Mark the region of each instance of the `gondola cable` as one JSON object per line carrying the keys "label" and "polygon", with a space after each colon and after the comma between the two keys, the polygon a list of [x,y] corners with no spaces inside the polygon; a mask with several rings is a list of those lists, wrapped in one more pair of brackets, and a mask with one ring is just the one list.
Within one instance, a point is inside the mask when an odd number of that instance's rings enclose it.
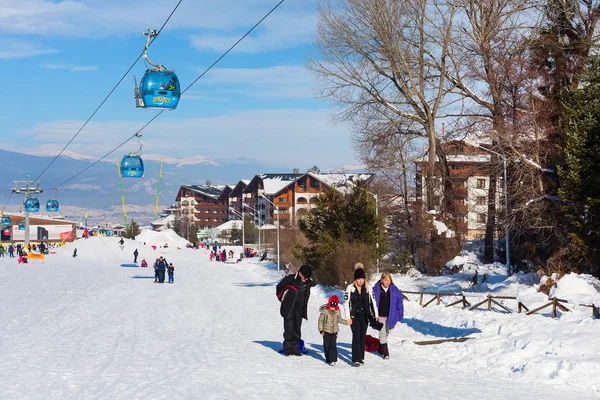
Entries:
{"label": "gondola cable", "polygon": [[[226,51],[204,71],[189,85],[181,92],[182,95],[207,73],[228,54],[245,38],[252,32],[282,4],[286,0],[280,0],[277,4],[254,25],[242,36]],[[55,187],[60,187],[71,181],[91,168],[106,158],[133,139],[139,137],[142,131],[161,115],[166,109],[162,109],[134,134],[100,158],[79,172]]]}

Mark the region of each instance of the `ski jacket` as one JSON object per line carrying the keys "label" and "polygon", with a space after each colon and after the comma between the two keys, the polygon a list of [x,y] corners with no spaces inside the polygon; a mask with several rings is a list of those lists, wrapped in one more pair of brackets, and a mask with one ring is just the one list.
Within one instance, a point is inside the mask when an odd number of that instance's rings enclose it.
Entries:
{"label": "ski jacket", "polygon": [[158,270],[159,269],[164,271],[167,268],[168,264],[166,259],[163,259],[163,261],[161,261],[158,259],[157,259],[154,265],[154,269]]}
{"label": "ski jacket", "polygon": [[[388,289],[390,297],[390,304],[389,313],[387,317],[387,322],[389,329],[393,329],[396,324],[404,318],[403,300],[401,291],[392,283]],[[379,306],[380,293],[381,287],[380,280],[373,287],[373,291],[377,307]]]}
{"label": "ski jacket", "polygon": [[[357,293],[357,290],[354,282],[347,287],[344,296],[344,310],[346,318],[353,318],[356,305],[351,303],[356,300],[353,300]],[[366,290],[367,298],[369,303],[365,310],[367,316],[371,316],[377,318],[379,317],[377,308],[375,305],[375,298],[373,294],[373,291],[369,284],[365,281],[364,286]]]}
{"label": "ski jacket", "polygon": [[339,324],[341,323],[345,324],[345,321],[342,319],[340,310],[336,310],[333,308],[327,309],[326,305],[320,306],[320,314],[318,322],[318,326],[319,332],[323,332],[327,333],[334,334],[339,332]]}
{"label": "ski jacket", "polygon": [[[280,308],[280,315],[284,318],[290,318],[294,310],[300,306],[302,310],[303,318],[308,320],[307,311],[307,307],[310,294],[310,289],[312,285],[312,279],[308,279],[305,285],[302,285],[301,279],[297,273],[295,274],[289,274],[280,281],[276,289],[276,293],[278,298],[281,303]],[[301,286],[305,286],[306,293],[304,297],[304,305],[296,305],[296,304]]]}
{"label": "ski jacket", "polygon": [[174,274],[174,266],[168,266],[167,268],[167,272],[169,276],[175,275]]}

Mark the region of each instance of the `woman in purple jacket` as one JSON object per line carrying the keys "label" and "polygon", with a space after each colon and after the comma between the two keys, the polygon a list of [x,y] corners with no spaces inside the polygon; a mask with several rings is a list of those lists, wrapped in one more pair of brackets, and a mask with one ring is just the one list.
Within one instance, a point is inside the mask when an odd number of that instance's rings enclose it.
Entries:
{"label": "woman in purple jacket", "polygon": [[389,351],[387,343],[389,332],[404,316],[402,292],[393,284],[392,278],[390,273],[386,272],[382,274],[380,281],[373,286],[373,293],[375,297],[379,313],[379,321],[383,323],[383,327],[380,331],[379,337],[380,343],[380,352],[384,359],[389,359]]}

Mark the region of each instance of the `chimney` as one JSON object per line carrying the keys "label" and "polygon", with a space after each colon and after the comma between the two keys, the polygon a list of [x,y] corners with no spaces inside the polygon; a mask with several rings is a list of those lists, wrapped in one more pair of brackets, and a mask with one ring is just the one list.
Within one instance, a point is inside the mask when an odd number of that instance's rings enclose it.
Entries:
{"label": "chimney", "polygon": [[206,186],[209,186],[210,188],[211,184],[211,180],[206,180]]}
{"label": "chimney", "polygon": [[299,174],[299,169],[298,168],[294,168],[293,170],[293,174]]}

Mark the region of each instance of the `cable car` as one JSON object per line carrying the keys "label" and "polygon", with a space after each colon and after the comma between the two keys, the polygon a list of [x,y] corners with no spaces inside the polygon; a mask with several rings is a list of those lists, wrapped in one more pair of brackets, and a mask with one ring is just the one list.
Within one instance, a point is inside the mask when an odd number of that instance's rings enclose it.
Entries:
{"label": "cable car", "polygon": [[20,222],[18,225],[18,230],[25,230],[25,222]]}
{"label": "cable car", "polygon": [[58,212],[59,208],[59,202],[55,199],[51,199],[46,202],[46,211],[49,212]]}
{"label": "cable car", "polygon": [[160,64],[155,63],[149,60],[148,55],[148,48],[152,38],[158,35],[157,31],[148,29],[148,33],[144,33],[147,37],[144,52],[144,58],[148,64],[152,65],[155,68],[148,68],[142,78],[138,87],[134,76],[134,97],[136,101],[136,107],[147,108],[174,109],[177,107],[180,97],[180,84],[174,70],[170,70]]}
{"label": "cable car", "polygon": [[25,211],[28,212],[39,212],[40,207],[40,203],[38,199],[36,198],[30,197],[26,199],[25,204]]}
{"label": "cable car", "polygon": [[2,216],[2,225],[5,226],[10,226],[12,224],[11,217],[9,216]]}
{"label": "cable car", "polygon": [[127,178],[140,178],[144,176],[144,166],[142,158],[139,156],[130,154],[123,157],[121,161],[120,168],[121,176]]}

